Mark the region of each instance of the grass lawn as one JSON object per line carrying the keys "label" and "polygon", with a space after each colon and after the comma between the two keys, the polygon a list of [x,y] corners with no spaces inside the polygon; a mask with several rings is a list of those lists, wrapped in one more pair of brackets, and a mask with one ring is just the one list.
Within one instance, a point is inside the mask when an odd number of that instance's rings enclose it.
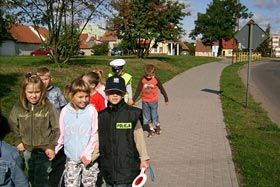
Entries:
{"label": "grass lawn", "polygon": [[[36,73],[37,68],[41,66],[49,67],[52,71],[52,74],[54,78],[53,85],[60,87],[63,91],[64,86],[70,83],[75,78],[83,74],[98,68],[103,70],[106,77],[111,70],[109,62],[117,57],[99,56],[101,57],[93,56],[85,56],[73,58],[70,63],[61,67],[51,62],[49,58],[45,56],[41,57],[22,56],[10,57],[5,57],[1,56],[0,59],[0,105],[5,116],[7,117],[12,107],[18,98],[22,80],[24,74],[28,72]],[[140,78],[144,73],[144,68],[145,64],[150,63],[154,64],[156,67],[156,74],[163,83],[180,73],[194,66],[215,61],[217,61],[217,58],[185,56],[178,56],[174,57],[170,56],[155,56],[144,59],[139,59],[132,57],[121,57],[126,60],[126,64],[124,67],[125,71],[129,73],[133,76],[132,86],[134,91]]]}
{"label": "grass lawn", "polygon": [[260,104],[255,102],[252,97],[249,98],[248,107],[246,107],[246,88],[238,74],[239,68],[246,63],[236,63],[236,64],[226,67],[223,72],[221,78],[221,89],[223,92],[221,96],[223,110],[225,122],[227,125],[228,136],[231,146],[234,161],[238,174],[240,186],[253,187],[280,187],[280,131],[276,124],[271,121],[268,116],[266,111],[263,110]]}

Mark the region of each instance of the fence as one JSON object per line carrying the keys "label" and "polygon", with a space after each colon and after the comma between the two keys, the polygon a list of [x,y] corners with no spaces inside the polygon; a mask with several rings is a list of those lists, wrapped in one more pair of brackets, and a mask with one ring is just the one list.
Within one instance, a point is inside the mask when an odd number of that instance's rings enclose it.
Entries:
{"label": "fence", "polygon": [[[248,61],[249,56],[249,52],[234,52],[233,56],[233,60],[234,64],[235,62]],[[255,61],[260,61],[261,59],[261,53],[253,52],[252,53],[252,59],[250,60]]]}

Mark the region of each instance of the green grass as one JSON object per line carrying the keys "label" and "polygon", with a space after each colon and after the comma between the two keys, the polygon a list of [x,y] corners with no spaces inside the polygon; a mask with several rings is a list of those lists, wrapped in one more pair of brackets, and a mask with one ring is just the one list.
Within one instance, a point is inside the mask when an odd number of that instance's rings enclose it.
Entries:
{"label": "green grass", "polygon": [[246,107],[246,88],[238,74],[240,67],[246,63],[237,63],[224,69],[221,79],[221,89],[223,93],[221,96],[222,103],[225,122],[227,124],[228,136],[231,146],[234,162],[239,175],[239,182],[240,186],[253,187],[280,187],[280,131],[276,124],[271,121],[268,116],[266,111],[263,110],[259,103],[256,103],[250,95],[248,107]]}
{"label": "green grass", "polygon": [[[28,72],[36,72],[37,68],[41,66],[46,66],[50,68],[54,77],[53,85],[60,87],[63,91],[64,86],[70,83],[75,78],[82,74],[94,70],[92,69],[101,68],[106,76],[111,70],[109,63],[112,60],[120,57],[96,56],[85,56],[72,58],[70,64],[59,66],[52,63],[48,57],[42,57],[20,56],[10,57],[0,56],[0,105],[5,116],[8,116],[9,112],[19,96],[19,92],[23,75]],[[156,66],[156,75],[160,78],[161,82],[165,82],[180,73],[194,66],[219,60],[220,59],[205,57],[181,56],[154,56],[143,59],[139,59],[129,56],[121,57],[126,60],[125,71],[129,73],[133,76],[132,86],[135,91],[138,81],[143,74],[145,64],[152,63]]]}

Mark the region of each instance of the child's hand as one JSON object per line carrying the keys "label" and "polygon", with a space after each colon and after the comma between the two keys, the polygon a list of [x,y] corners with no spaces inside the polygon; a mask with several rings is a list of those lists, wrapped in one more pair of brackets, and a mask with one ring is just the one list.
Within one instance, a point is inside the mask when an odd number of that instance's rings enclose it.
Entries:
{"label": "child's hand", "polygon": [[50,149],[46,149],[45,152],[45,153],[49,159],[49,160],[53,160],[55,156],[55,152],[54,151]]}
{"label": "child's hand", "polygon": [[133,105],[134,104],[133,99],[128,99],[127,104],[129,105]]}
{"label": "child's hand", "polygon": [[85,156],[81,157],[80,159],[86,168],[88,165],[89,163],[90,165],[91,160],[87,160]]}
{"label": "child's hand", "polygon": [[24,147],[23,143],[20,143],[17,147],[18,150],[22,152],[25,151],[25,147]]}
{"label": "child's hand", "polygon": [[165,102],[165,105],[168,105],[168,102]]}
{"label": "child's hand", "polygon": [[143,168],[145,168],[145,170],[149,168],[149,160],[144,160],[146,161],[141,161],[140,165],[140,169]]}

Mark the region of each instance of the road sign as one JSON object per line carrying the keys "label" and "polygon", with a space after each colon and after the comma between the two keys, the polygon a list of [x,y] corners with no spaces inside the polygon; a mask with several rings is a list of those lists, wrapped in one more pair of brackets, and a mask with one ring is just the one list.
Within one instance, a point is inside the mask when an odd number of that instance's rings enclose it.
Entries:
{"label": "road sign", "polygon": [[[238,40],[237,41],[241,43],[245,48],[249,48],[250,46],[250,28],[252,28],[252,40],[251,49],[254,49],[258,47],[262,42],[268,38],[267,34],[252,20],[250,20],[240,31],[236,33],[234,37]],[[252,23],[252,27],[250,27],[251,25]]]}

